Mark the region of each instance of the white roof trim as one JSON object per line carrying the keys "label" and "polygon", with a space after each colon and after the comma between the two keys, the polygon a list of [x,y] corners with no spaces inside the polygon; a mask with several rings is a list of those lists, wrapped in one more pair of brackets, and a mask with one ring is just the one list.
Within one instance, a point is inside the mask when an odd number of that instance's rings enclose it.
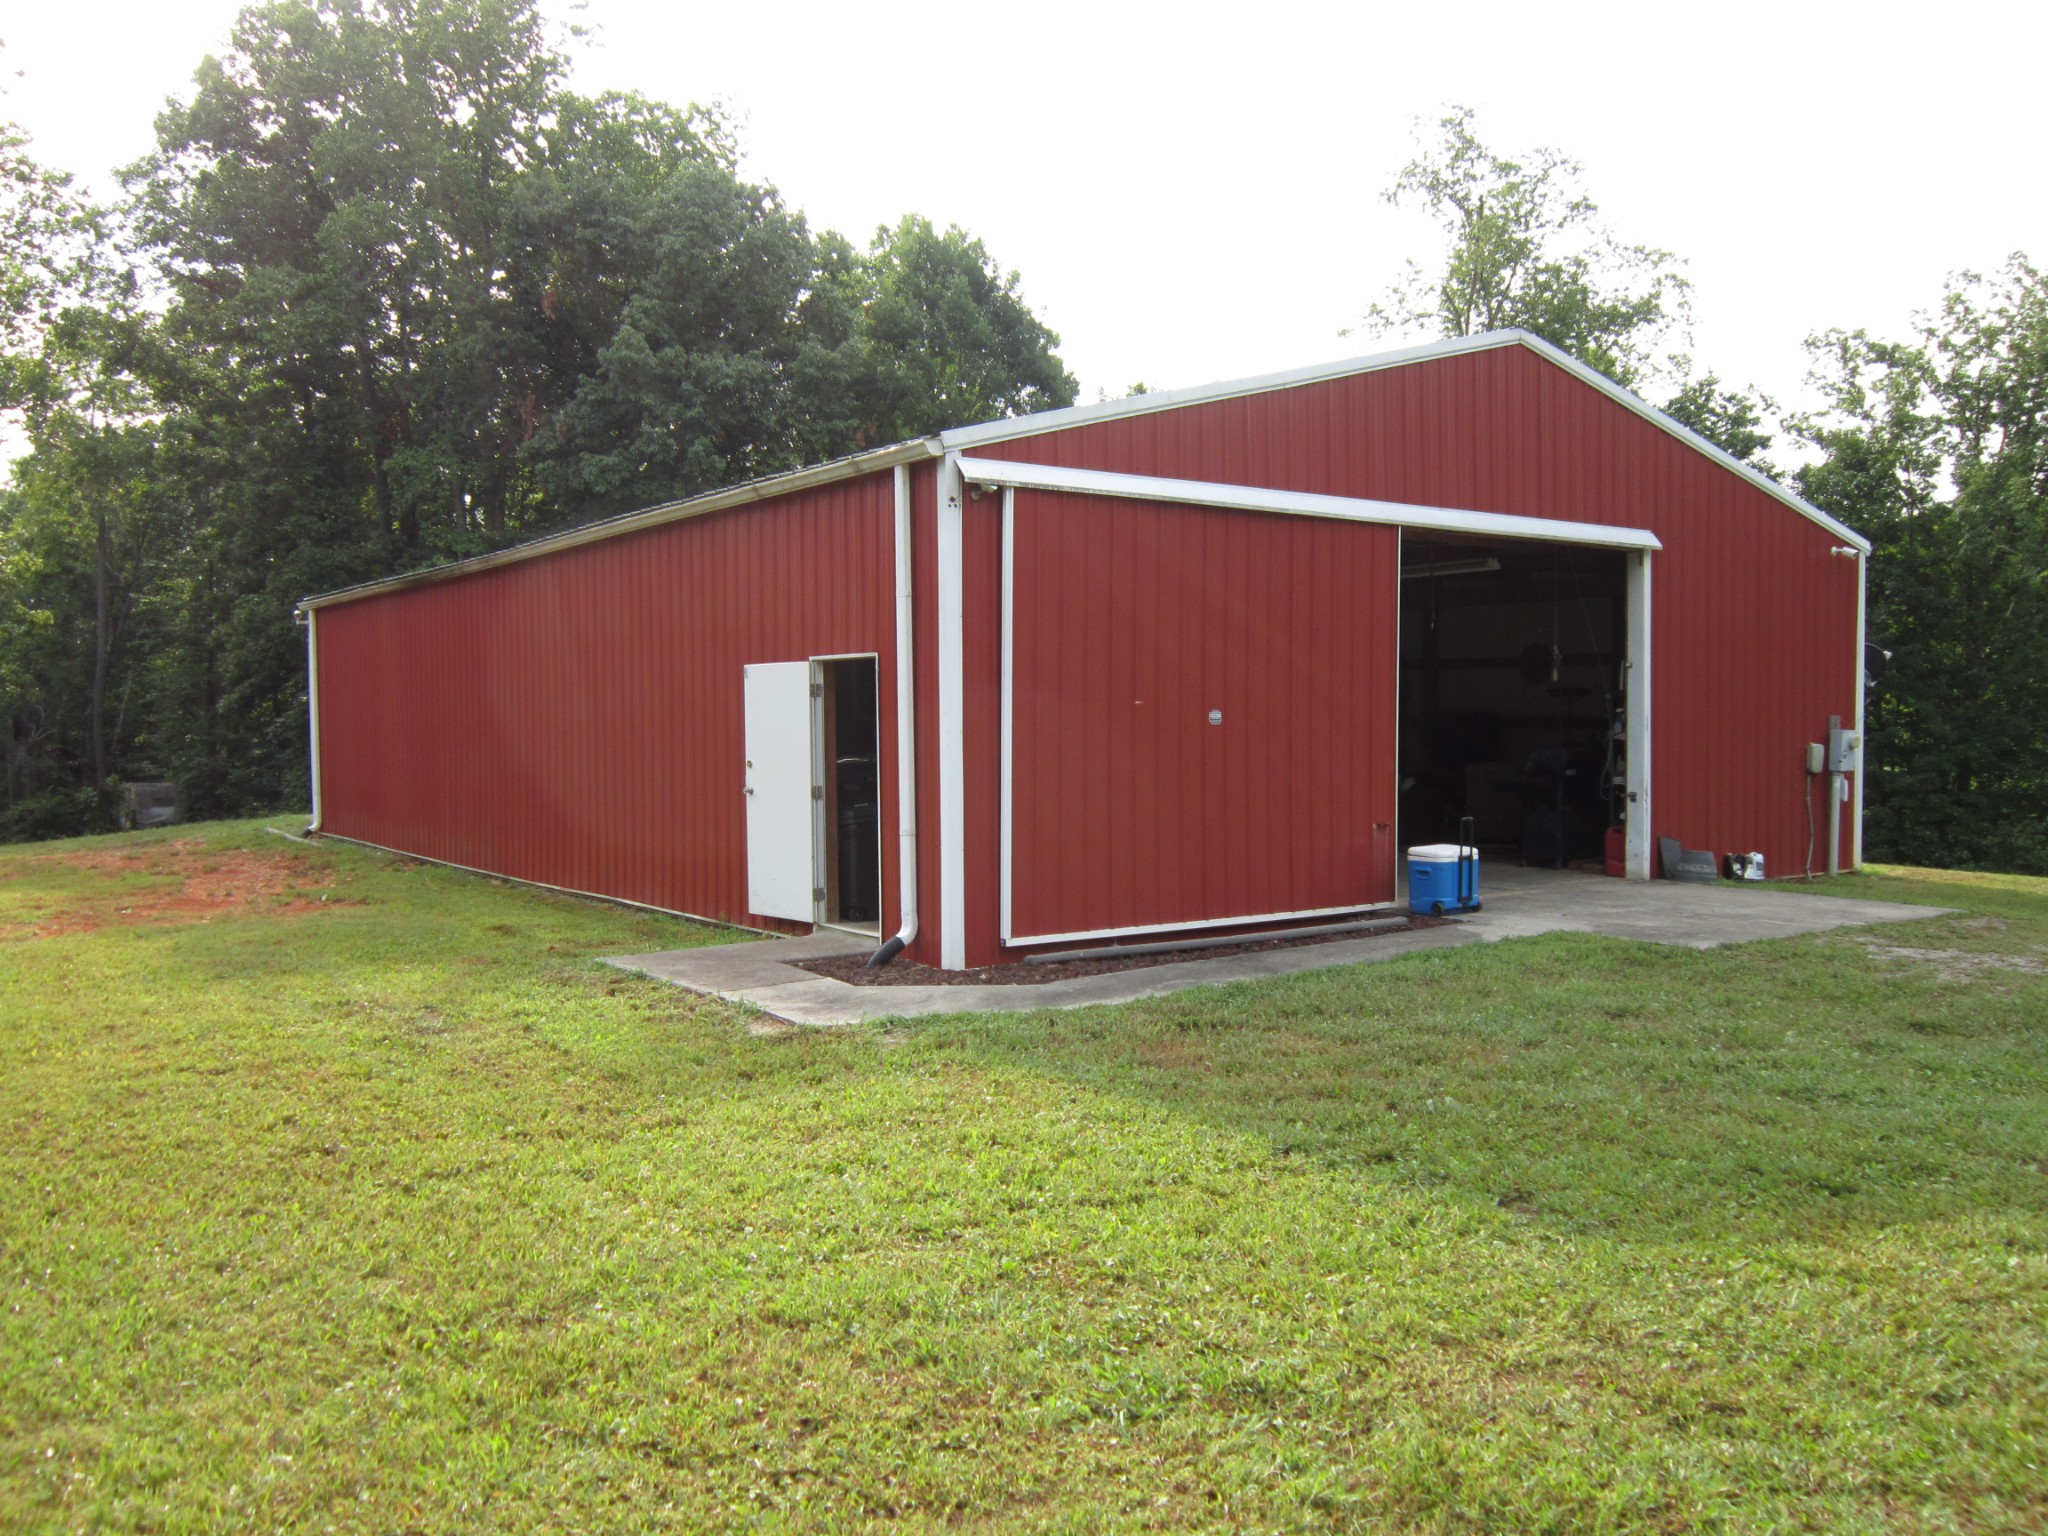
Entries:
{"label": "white roof trim", "polygon": [[1038,413],[944,432],[939,438],[947,452],[958,452],[1039,434],[1197,404],[1226,400],[1423,362],[1518,345],[1528,348],[1866,554],[1871,548],[1868,540],[1757,470],[1745,464],[1621,386],[1530,331],[1501,330],[1239,380],[1168,391]]}
{"label": "white roof trim", "polygon": [[[1823,528],[1866,556],[1872,549],[1867,539],[1532,332],[1505,330],[1457,338],[1261,376],[1043,412],[961,428],[578,527],[494,553],[310,597],[299,603],[302,610],[466,575],[652,527],[866,474],[898,464],[1100,422],[1240,397],[1514,345],[1530,349]],[[1556,524],[1547,519],[1507,518],[1509,522],[1588,528],[1596,525]],[[1570,541],[1562,533],[1514,535]],[[1502,516],[1475,512],[1455,514],[1467,518]],[[1347,498],[1311,498],[1343,503]],[[1398,503],[1353,503],[1389,507]]]}
{"label": "white roof trim", "polygon": [[1242,379],[1161,391],[1042,412],[944,431],[939,436],[946,450],[953,452],[1034,435],[1185,406],[1232,399],[1473,352],[1489,350],[1523,339],[1538,340],[1521,331],[1501,331],[1437,342]]}
{"label": "white roof trim", "polygon": [[886,447],[584,525],[487,554],[304,598],[297,607],[301,611],[476,573],[650,528],[856,477],[904,463],[940,456],[941,451],[936,438],[924,438]]}
{"label": "white roof trim", "polygon": [[968,485],[1004,486],[1384,524],[1408,528],[1638,550],[1659,550],[1662,542],[1647,530],[1551,519],[1251,487],[962,457],[958,466]]}

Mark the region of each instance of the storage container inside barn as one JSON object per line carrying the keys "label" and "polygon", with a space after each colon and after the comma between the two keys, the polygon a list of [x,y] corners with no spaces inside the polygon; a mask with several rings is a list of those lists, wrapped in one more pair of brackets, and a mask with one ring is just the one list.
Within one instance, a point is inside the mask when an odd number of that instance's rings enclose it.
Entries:
{"label": "storage container inside barn", "polygon": [[1660,846],[1762,857],[1773,876],[1860,864],[1864,539],[1536,337],[1505,331],[1277,375],[990,422],[651,509],[457,564],[306,599],[315,831],[492,874],[760,930],[840,926],[925,963],[959,970],[1062,947],[1262,931],[1394,904],[1406,847],[1475,838],[1487,859],[1665,875]]}

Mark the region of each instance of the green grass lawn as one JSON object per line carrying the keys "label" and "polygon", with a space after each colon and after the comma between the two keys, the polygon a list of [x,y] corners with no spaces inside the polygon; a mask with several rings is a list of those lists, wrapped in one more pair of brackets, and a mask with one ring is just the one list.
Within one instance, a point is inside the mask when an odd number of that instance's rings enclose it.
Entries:
{"label": "green grass lawn", "polygon": [[243,822],[0,852],[0,1531],[696,1531],[700,1530],[2041,1531],[2048,1509],[2048,882],[1882,870],[1830,888],[1964,909],[1930,922],[1700,953],[1558,934],[1078,1013],[965,1017],[831,1033],[793,1031],[595,963],[595,956],[725,940],[729,935],[338,846],[297,847]]}

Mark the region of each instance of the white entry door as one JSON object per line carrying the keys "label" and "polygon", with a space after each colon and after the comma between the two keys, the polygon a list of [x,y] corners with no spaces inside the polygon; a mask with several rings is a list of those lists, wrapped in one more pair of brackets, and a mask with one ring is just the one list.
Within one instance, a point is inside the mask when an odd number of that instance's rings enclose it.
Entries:
{"label": "white entry door", "polygon": [[809,922],[815,919],[813,833],[813,771],[811,663],[800,662],[747,665],[744,670],[746,772],[745,776],[749,909],[756,914]]}

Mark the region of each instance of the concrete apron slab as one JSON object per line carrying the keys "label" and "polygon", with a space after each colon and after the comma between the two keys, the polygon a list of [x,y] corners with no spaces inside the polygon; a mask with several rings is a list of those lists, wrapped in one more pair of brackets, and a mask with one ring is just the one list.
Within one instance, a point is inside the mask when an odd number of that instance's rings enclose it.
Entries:
{"label": "concrete apron slab", "polygon": [[1703,885],[1671,881],[1635,882],[1569,871],[1487,867],[1482,873],[1482,911],[1468,920],[1490,940],[1560,931],[1586,932],[1703,949],[1729,944],[1823,932],[1848,926],[1917,920],[1944,915],[1952,909],[1818,895],[1763,885]]}
{"label": "concrete apron slab", "polygon": [[1437,927],[1400,934],[1209,958],[1030,985],[855,986],[799,968],[800,959],[868,952],[875,941],[839,932],[608,958],[605,963],[665,980],[694,992],[749,1005],[787,1023],[822,1026],[945,1013],[1075,1008],[1134,1001],[1190,988],[1390,959],[1399,955],[1559,931],[1585,932],[1702,949],[1873,923],[1908,921],[1943,915],[1950,909],[1831,897],[1760,888],[1631,882],[1572,872],[1488,867],[1483,873],[1482,910]]}

